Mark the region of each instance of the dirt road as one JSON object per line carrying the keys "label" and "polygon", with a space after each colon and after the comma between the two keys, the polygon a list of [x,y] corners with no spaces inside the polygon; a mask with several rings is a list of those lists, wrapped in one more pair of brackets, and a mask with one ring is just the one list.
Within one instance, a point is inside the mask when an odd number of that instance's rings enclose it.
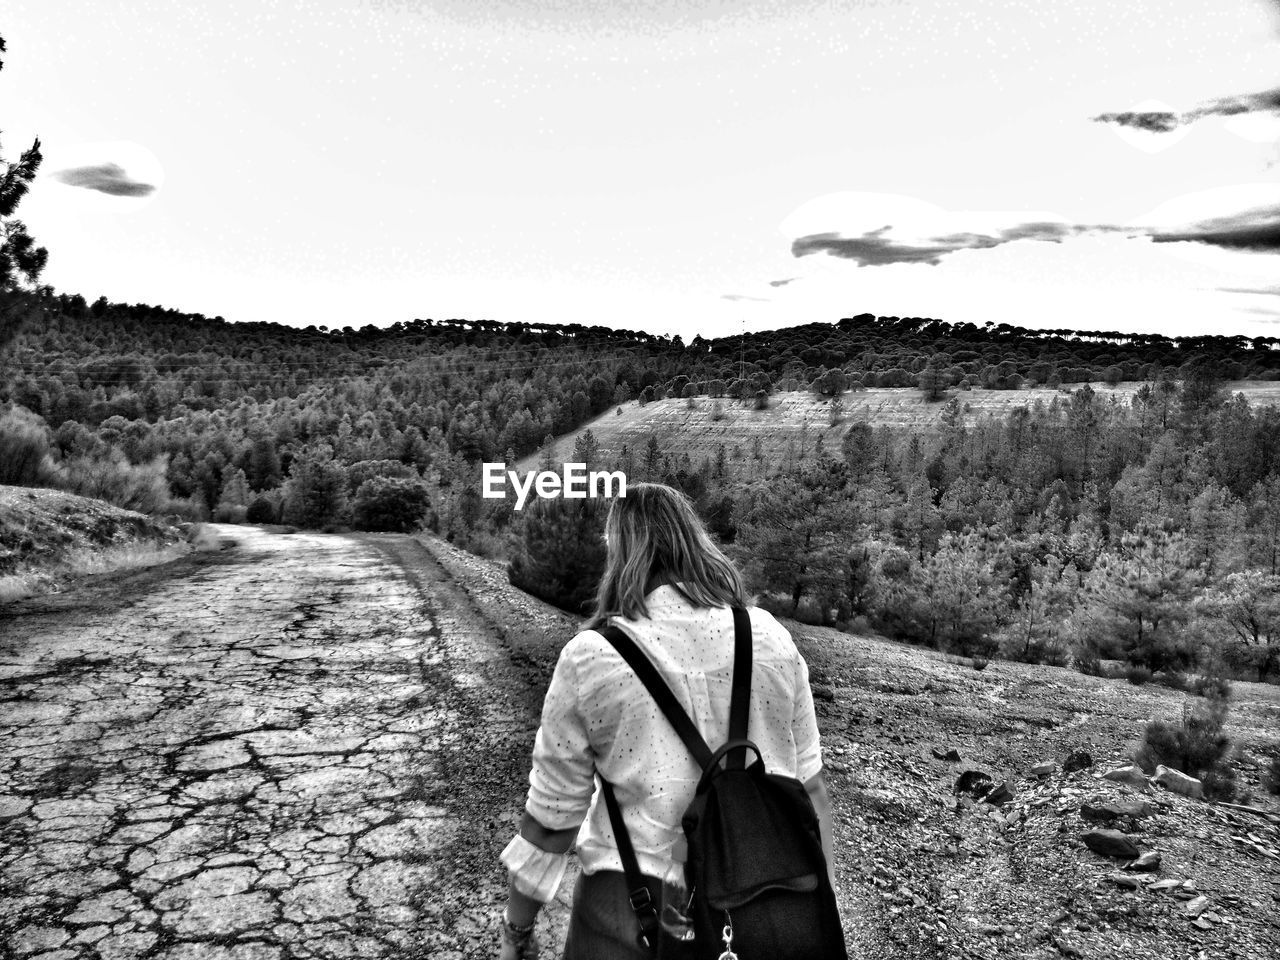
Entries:
{"label": "dirt road", "polygon": [[506,659],[421,546],[405,538],[274,535],[244,527],[221,527],[228,549],[0,612],[0,954],[55,960],[149,957],[251,960],[296,958],[485,956],[499,890],[495,854],[509,835],[520,798],[530,721],[518,684],[500,684],[514,700],[491,694]]}

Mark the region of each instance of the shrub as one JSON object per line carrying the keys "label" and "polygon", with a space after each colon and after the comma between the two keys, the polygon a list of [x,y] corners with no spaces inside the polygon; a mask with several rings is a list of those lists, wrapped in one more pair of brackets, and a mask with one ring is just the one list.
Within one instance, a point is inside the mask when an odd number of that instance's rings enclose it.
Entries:
{"label": "shrub", "polygon": [[247,506],[231,505],[220,503],[214,511],[214,520],[219,523],[240,524],[247,521]]}
{"label": "shrub", "polygon": [[356,493],[353,511],[353,525],[360,530],[408,533],[420,528],[431,510],[427,488],[421,481],[407,478],[373,477],[363,482]]}
{"label": "shrub", "polygon": [[361,460],[346,466],[348,493],[355,495],[364,482],[375,477],[392,478],[417,479],[419,475],[417,469],[398,460],[381,459],[383,460]]}
{"label": "shrub", "polygon": [[1075,656],[1075,667],[1077,671],[1085,675],[1099,677],[1104,676],[1101,661],[1096,652],[1090,651],[1080,651]]}
{"label": "shrub", "polygon": [[162,516],[175,522],[202,522],[208,520],[208,509],[201,496],[195,494],[181,498],[171,497],[165,505]]}
{"label": "shrub", "polygon": [[1190,690],[1195,694],[1210,700],[1229,700],[1231,689],[1231,681],[1225,677],[1218,675],[1203,675],[1195,678],[1190,685]]}
{"label": "shrub", "polygon": [[989,659],[980,655],[972,657],[972,668],[976,671],[983,671],[989,664]]}
{"label": "shrub", "polygon": [[1069,665],[1070,657],[1067,645],[1061,638],[1049,636],[1036,639],[1029,642],[1009,643],[1002,643],[998,652],[1002,659],[1025,663],[1063,667]]}
{"label": "shrub", "polygon": [[1144,685],[1152,679],[1153,673],[1151,670],[1145,667],[1136,665],[1130,665],[1125,671],[1125,676],[1129,683],[1136,686]]}
{"label": "shrub", "polygon": [[1280,747],[1277,747],[1263,778],[1263,783],[1268,792],[1274,795],[1280,795]]}
{"label": "shrub", "polygon": [[58,486],[78,495],[104,500],[122,508],[151,514],[163,512],[172,501],[166,478],[168,456],[164,453],[143,464],[132,464],[118,448],[110,448],[99,453],[71,458],[62,463],[62,475]]}
{"label": "shrub", "polygon": [[515,586],[541,599],[574,613],[585,613],[594,594],[604,568],[605,552],[603,537],[605,510],[600,499],[569,500],[537,500],[525,508],[519,522],[508,572],[509,581]]}
{"label": "shrub", "polygon": [[1234,767],[1224,762],[1208,770],[1204,771],[1200,777],[1205,796],[1214,800],[1229,802],[1235,801],[1239,796],[1239,788]]}
{"label": "shrub", "polygon": [[1170,669],[1162,671],[1154,675],[1154,681],[1171,689],[1183,691],[1188,690],[1189,680],[1187,675],[1180,671]]}
{"label": "shrub", "polygon": [[216,551],[221,549],[221,541],[215,532],[202,523],[195,523],[187,533],[188,541],[196,551]]}
{"label": "shrub", "polygon": [[51,482],[55,472],[51,458],[52,433],[43,418],[23,407],[14,405],[0,414],[0,483],[22,486],[41,486]]}
{"label": "shrub", "polygon": [[276,522],[277,518],[275,507],[269,499],[259,496],[254,499],[248,506],[245,519],[249,524],[271,524]]}
{"label": "shrub", "polygon": [[346,470],[343,466],[319,453],[307,452],[295,458],[290,468],[290,475],[284,486],[283,518],[286,523],[309,529],[322,529],[345,520],[348,507]]}
{"label": "shrub", "polygon": [[1208,703],[1187,701],[1180,722],[1153,720],[1146,724],[1142,742],[1134,756],[1135,762],[1149,773],[1162,764],[1203,780],[1206,773],[1216,770],[1226,759],[1230,746],[1230,739],[1221,728],[1226,714],[1225,703]]}

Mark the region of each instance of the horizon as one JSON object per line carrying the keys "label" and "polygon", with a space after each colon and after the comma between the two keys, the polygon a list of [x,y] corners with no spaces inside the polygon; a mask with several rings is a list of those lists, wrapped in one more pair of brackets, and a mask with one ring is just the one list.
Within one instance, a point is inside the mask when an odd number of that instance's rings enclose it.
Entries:
{"label": "horizon", "polygon": [[981,0],[958,18],[930,3],[905,0],[792,0],[745,12],[665,0],[625,13],[566,0],[535,4],[508,0],[480,11],[458,2],[228,5],[214,10],[71,9],[66,0],[19,1],[4,29],[9,49],[0,79],[0,131],[11,154],[40,136],[46,159],[20,214],[51,258],[44,280],[63,292],[285,326],[382,327],[424,316],[482,317],[504,323],[576,323],[714,339],[830,322],[861,312],[963,323],[1179,336],[1280,336],[1280,184],[1275,176],[1280,120],[1275,54],[1280,51],[1280,3],[1236,0],[1216,8],[1087,4],[1045,15],[1006,0]]}

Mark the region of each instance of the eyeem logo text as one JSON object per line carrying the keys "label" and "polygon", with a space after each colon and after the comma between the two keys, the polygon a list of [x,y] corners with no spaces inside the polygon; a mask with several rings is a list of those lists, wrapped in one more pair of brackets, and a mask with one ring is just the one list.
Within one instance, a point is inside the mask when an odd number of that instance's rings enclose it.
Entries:
{"label": "eyeem logo text", "polygon": [[482,497],[488,499],[503,499],[507,497],[506,487],[508,483],[516,492],[515,511],[522,510],[531,492],[543,499],[567,498],[572,499],[626,497],[626,475],[621,471],[587,471],[586,463],[564,463],[562,473],[551,471],[527,471],[522,479],[516,470],[506,470],[506,463],[482,463]]}

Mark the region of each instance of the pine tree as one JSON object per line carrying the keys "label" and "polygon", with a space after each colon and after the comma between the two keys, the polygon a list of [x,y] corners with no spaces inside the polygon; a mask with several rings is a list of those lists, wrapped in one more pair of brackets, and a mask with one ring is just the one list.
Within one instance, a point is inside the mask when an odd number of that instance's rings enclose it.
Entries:
{"label": "pine tree", "polygon": [[237,467],[230,467],[223,468],[223,479],[221,493],[214,511],[215,521],[227,523],[239,523],[245,521],[250,497],[250,490],[244,471]]}
{"label": "pine tree", "polygon": [[326,446],[316,450],[309,450],[296,457],[290,467],[290,475],[284,486],[283,522],[306,528],[321,529],[344,523],[348,508],[347,479],[346,470],[332,458],[331,452]]}
{"label": "pine tree", "polygon": [[[16,161],[7,161],[0,155],[0,353],[4,350],[17,334],[24,321],[39,309],[33,295],[38,293],[38,280],[47,262],[47,250],[36,245],[23,222],[13,217],[20,202],[29,190],[42,160],[40,142],[38,138]],[[0,55],[6,51],[5,40],[0,36]],[[0,58],[0,70],[4,62]]]}
{"label": "pine tree", "polygon": [[520,515],[508,577],[513,585],[539,598],[576,614],[585,614],[604,570],[605,550],[603,539],[605,512],[602,501],[595,499],[570,500],[559,498],[551,500],[537,500],[527,505]]}
{"label": "pine tree", "polygon": [[1188,639],[1177,629],[1190,618],[1192,602],[1204,578],[1191,562],[1191,548],[1182,532],[1171,533],[1159,527],[1142,526],[1137,532],[1123,534],[1117,551],[1102,554],[1084,579],[1082,587],[1082,602],[1077,611],[1082,639],[1098,653],[1109,654],[1155,670],[1171,667],[1184,668],[1193,660]]}

